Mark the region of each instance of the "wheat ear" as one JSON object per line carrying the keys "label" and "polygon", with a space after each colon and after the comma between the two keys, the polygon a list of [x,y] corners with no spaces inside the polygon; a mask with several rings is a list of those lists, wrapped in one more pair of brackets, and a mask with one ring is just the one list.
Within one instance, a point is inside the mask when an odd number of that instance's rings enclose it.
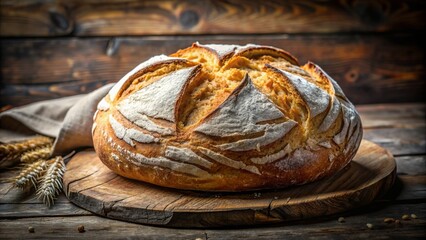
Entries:
{"label": "wheat ear", "polygon": [[39,160],[43,160],[48,159],[51,155],[52,150],[52,146],[50,145],[46,145],[46,146],[34,149],[23,153],[20,158],[21,160],[21,162],[27,163],[31,163]]}
{"label": "wheat ear", "polygon": [[52,145],[53,141],[53,139],[48,137],[42,136],[36,136],[36,137],[23,141],[14,143],[6,144],[0,144],[0,163],[6,162],[7,161],[19,159],[22,153],[32,149],[49,145]]}
{"label": "wheat ear", "polygon": [[47,206],[51,206],[54,202],[55,197],[59,194],[62,189],[63,184],[62,180],[66,167],[64,161],[62,157],[58,156],[48,161],[49,165],[44,175],[40,180],[40,184],[38,189],[36,193],[38,198],[42,200]]}
{"label": "wheat ear", "polygon": [[37,185],[37,182],[40,177],[46,169],[48,165],[47,161],[41,160],[27,165],[22,169],[19,175],[14,178],[13,179],[13,186],[22,189],[26,187],[30,183],[34,184],[33,185],[35,189]]}

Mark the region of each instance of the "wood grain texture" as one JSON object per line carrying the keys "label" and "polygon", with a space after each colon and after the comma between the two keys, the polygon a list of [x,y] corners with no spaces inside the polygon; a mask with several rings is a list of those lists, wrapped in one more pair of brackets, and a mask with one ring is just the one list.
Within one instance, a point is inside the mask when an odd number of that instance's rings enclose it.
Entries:
{"label": "wood grain texture", "polygon": [[363,135],[364,139],[366,139],[376,143],[385,148],[390,150],[394,156],[415,155],[426,154],[426,127],[415,127],[411,128],[388,128],[366,129],[364,130]]}
{"label": "wood grain texture", "polygon": [[[390,192],[393,194],[382,197],[380,201],[395,202],[405,202],[414,200],[417,201],[426,201],[426,175],[420,175],[418,171],[426,171],[425,166],[419,168],[410,176],[411,172],[401,170],[401,172],[398,170],[410,167],[410,162],[405,159],[398,162],[398,158],[407,158],[405,157],[396,157],[397,167],[397,172],[399,175],[396,182],[400,184],[400,186],[394,185]],[[28,209],[33,208],[42,214],[47,208],[29,192],[24,192],[19,189],[11,189],[11,183],[0,183],[0,205],[2,204],[6,205],[10,204],[14,207],[8,207],[10,210],[9,217],[22,217],[23,215],[17,210],[20,205],[26,204]],[[71,206],[67,207],[64,205],[71,204],[62,192],[55,201],[56,204],[63,205],[58,209],[75,209]],[[12,176],[13,175],[18,173],[15,171],[10,171]],[[4,179],[4,174],[0,174],[0,179]],[[63,215],[72,215],[73,212],[69,212]],[[55,207],[52,208],[52,214],[56,211]],[[15,215],[11,214],[13,208],[15,211]],[[0,212],[0,218],[2,217]]]}
{"label": "wood grain texture", "polygon": [[[426,212],[426,205],[408,205],[389,206],[376,204],[357,211],[357,212],[335,215],[328,218],[328,221],[319,221],[315,219],[307,222],[305,221],[297,222],[286,226],[278,225],[274,227],[236,229],[206,230],[206,234],[209,240],[214,239],[310,239],[407,239],[424,238],[426,222],[424,218],[411,221],[402,221],[402,225],[398,227],[394,224],[388,224],[383,222],[384,218],[389,217],[400,219],[403,214],[411,213],[415,213],[419,216],[423,216]],[[341,216],[345,217],[345,223],[338,223],[337,219]],[[373,229],[368,229],[366,226],[367,222],[373,224]]]}
{"label": "wood grain texture", "polygon": [[394,159],[390,153],[377,145],[367,141],[363,141],[354,161],[344,170],[330,178],[313,183],[288,189],[241,193],[209,193],[177,190],[163,188],[124,178],[117,175],[104,166],[93,151],[80,152],[67,165],[68,169],[64,177],[64,184],[67,190],[69,199],[74,203],[94,213],[111,218],[141,223],[177,227],[209,227],[262,224],[309,218],[317,216],[325,216],[368,204],[377,197],[385,193],[393,184],[396,172]]}
{"label": "wood grain texture", "polygon": [[[397,183],[401,186],[393,186],[395,187],[394,191],[390,192],[389,191],[390,195],[384,197],[384,201],[389,201],[397,203],[400,202],[413,202],[426,203],[426,175],[419,175],[415,176],[409,175],[402,175],[407,173],[402,172],[399,174]],[[422,167],[419,167],[419,170],[424,172],[426,169],[426,165],[424,161]],[[397,192],[396,188],[400,187]],[[407,166],[410,163],[406,163]],[[398,165],[397,167],[397,168],[401,165]]]}
{"label": "wood grain texture", "polygon": [[[16,219],[38,217],[49,217],[66,216],[70,217],[85,216],[90,216],[94,214],[73,204],[62,194],[59,197],[55,202],[54,206],[50,208],[47,207],[29,193],[25,194],[26,198],[22,200],[22,195],[24,195],[20,190],[12,191],[5,194],[2,190],[7,190],[6,185],[2,184],[0,187],[0,192],[3,192],[0,196],[0,218],[12,218]],[[378,201],[383,204],[387,204],[422,203],[426,202],[426,175],[413,176],[407,175],[400,175],[397,179],[396,183],[389,191],[389,192]],[[423,171],[426,169],[422,167]],[[358,212],[355,209],[354,212]]]}
{"label": "wood grain texture", "polygon": [[379,104],[357,105],[356,108],[361,115],[362,124],[364,129],[391,128],[411,128],[422,127],[426,126],[426,104],[422,103],[396,103],[394,104]]}
{"label": "wood grain texture", "polygon": [[130,0],[120,1],[74,0],[70,1],[62,0],[45,1],[39,0],[29,0],[21,1],[5,0],[0,2],[0,16],[1,28],[0,35],[5,36],[61,36],[66,35],[89,36],[144,35],[203,34],[247,34],[270,33],[302,33],[363,32],[409,31],[424,29],[425,25],[424,19],[426,15],[424,2],[417,0],[404,1],[390,0],[358,1],[354,0],[314,1],[281,1],[205,0],[195,1],[191,0],[177,1],[170,0],[158,1],[153,0],[143,1]]}
{"label": "wood grain texture", "polygon": [[[57,239],[61,238],[72,239],[124,239],[195,239],[199,238],[204,240],[225,239],[296,239],[375,239],[379,238],[388,239],[405,239],[409,238],[422,239],[425,233],[426,223],[426,205],[416,204],[385,205],[381,203],[347,214],[331,216],[321,221],[313,220],[294,222],[259,228],[260,227],[216,229],[205,230],[201,229],[182,229],[162,228],[119,221],[93,216],[69,217],[40,217],[16,219],[0,219],[0,230],[3,239],[21,239],[25,238],[38,239]],[[407,213],[415,213],[419,219],[407,221],[402,221],[402,225],[398,227],[394,224],[387,224],[382,221],[386,217],[392,217],[396,219]],[[79,234],[76,228],[80,225],[84,225],[86,232]],[[339,223],[336,218],[344,215],[346,223]],[[28,226],[32,226],[36,229],[34,234],[28,233]],[[372,223],[376,227],[370,230],[366,227],[366,223]]]}
{"label": "wood grain texture", "polygon": [[425,36],[401,35],[394,36],[338,35],[327,36],[321,35],[298,36],[276,35],[266,35],[264,36],[217,36],[181,37],[102,38],[24,39],[0,39],[0,77],[2,84],[0,90],[1,100],[0,104],[18,106],[35,101],[88,92],[108,82],[115,82],[141,62],[152,56],[163,53],[169,54],[179,49],[189,46],[192,42],[238,44],[254,43],[275,46],[291,52],[303,63],[310,60],[318,64],[333,77],[337,80],[350,99],[356,104],[369,103],[422,101],[426,77],[424,44],[426,40]]}
{"label": "wood grain texture", "polygon": [[73,24],[70,13],[68,11],[66,6],[57,1],[27,0],[20,1],[8,0],[0,1],[0,36],[58,36],[70,34],[73,28]]}
{"label": "wood grain texture", "polygon": [[[411,176],[422,175],[426,175],[426,155],[415,155],[413,156],[404,156],[396,157],[395,159],[397,164],[398,174],[411,175]],[[421,176],[417,177],[421,179]]]}
{"label": "wood grain texture", "polygon": [[72,204],[68,203],[56,203],[52,208],[47,208],[43,203],[35,204],[22,204],[0,204],[0,218],[23,218],[39,216],[49,217],[54,216],[65,216],[63,215],[72,216],[85,216],[92,215],[91,213]]}
{"label": "wood grain texture", "polygon": [[[205,231],[201,230],[187,229],[182,229],[160,228],[125,222],[102,218],[95,216],[88,216],[72,217],[64,216],[62,217],[48,217],[26,218],[10,220],[11,219],[0,219],[0,230],[2,239],[90,239],[183,239],[187,240],[190,239],[194,240],[197,238],[205,239]],[[32,225],[35,229],[35,234],[29,234],[27,228]],[[79,225],[83,225],[85,229],[85,233],[79,233],[77,229]]]}

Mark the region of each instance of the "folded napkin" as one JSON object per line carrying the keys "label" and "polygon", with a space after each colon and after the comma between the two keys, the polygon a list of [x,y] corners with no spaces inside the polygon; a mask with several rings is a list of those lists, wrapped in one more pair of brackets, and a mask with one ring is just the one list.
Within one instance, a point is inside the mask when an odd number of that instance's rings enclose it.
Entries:
{"label": "folded napkin", "polygon": [[93,146],[91,131],[93,120],[93,116],[99,101],[106,95],[113,84],[108,84],[88,94],[84,94],[39,102],[16,108],[0,113],[0,142],[7,143],[24,140],[32,137],[37,134],[43,135],[55,138],[53,149],[53,155],[64,155],[77,148]]}

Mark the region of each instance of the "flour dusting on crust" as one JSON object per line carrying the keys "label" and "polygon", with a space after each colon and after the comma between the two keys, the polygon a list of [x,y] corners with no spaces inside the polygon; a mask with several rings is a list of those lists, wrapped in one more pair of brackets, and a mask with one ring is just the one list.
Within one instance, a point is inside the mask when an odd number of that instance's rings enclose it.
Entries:
{"label": "flour dusting on crust", "polygon": [[92,137],[97,126],[97,124],[95,121],[92,126],[91,131]]}
{"label": "flour dusting on crust", "polygon": [[294,170],[302,167],[316,160],[317,156],[312,151],[301,148],[298,148],[287,158],[285,160],[276,162],[275,166],[284,171],[289,170]]}
{"label": "flour dusting on crust", "polygon": [[287,144],[283,149],[273,154],[268,155],[261,157],[252,158],[250,159],[253,163],[258,164],[266,164],[271,163],[278,160],[282,159],[287,156],[290,152],[291,150],[289,145]]}
{"label": "flour dusting on crust", "polygon": [[120,91],[125,83],[140,71],[155,64],[163,62],[169,60],[180,59],[182,58],[177,58],[169,57],[165,55],[158,55],[160,56],[155,56],[140,64],[128,73],[113,86],[109,92],[109,96],[111,101],[113,101],[116,99],[117,95]]}
{"label": "flour dusting on crust", "polygon": [[127,119],[133,123],[145,129],[165,135],[170,135],[174,133],[174,130],[160,125],[149,119],[149,117],[165,119],[171,122],[175,122],[175,108],[181,92],[195,70],[196,66],[175,71],[154,82],[129,96],[120,102],[117,106],[118,111]]}
{"label": "flour dusting on crust", "polygon": [[311,117],[312,118],[323,112],[327,109],[329,102],[330,97],[328,93],[322,89],[316,86],[315,84],[311,83],[302,77],[292,74],[292,73],[275,68],[288,78],[292,84],[297,90],[300,94],[310,109]]}
{"label": "flour dusting on crust", "polygon": [[149,165],[162,167],[174,171],[190,175],[196,177],[204,178],[210,176],[209,173],[193,165],[179,162],[176,162],[164,157],[147,157],[141,154],[130,151],[126,149],[115,143],[111,137],[108,137],[107,142],[115,149],[128,161],[135,165],[140,166]]}
{"label": "flour dusting on crust", "polygon": [[98,110],[103,111],[108,111],[110,107],[110,105],[105,99],[105,97],[98,103],[97,108]]}
{"label": "flour dusting on crust", "polygon": [[205,155],[214,160],[224,165],[237,169],[242,169],[260,175],[260,173],[257,167],[255,166],[249,166],[240,161],[236,161],[229,158],[223,155],[206,148],[201,147],[197,148]]}
{"label": "flour dusting on crust", "polygon": [[159,139],[132,128],[126,128],[111,115],[109,115],[109,122],[117,138],[121,139],[133,147],[135,146],[135,144],[132,140],[142,143],[152,143],[159,142]]}
{"label": "flour dusting on crust", "polygon": [[96,110],[93,116],[92,120],[95,121],[96,118],[99,112],[99,110]]}
{"label": "flour dusting on crust", "polygon": [[341,105],[337,98],[333,97],[332,100],[333,102],[330,109],[319,128],[318,127],[319,132],[324,132],[328,130],[336,121],[339,114],[341,110]]}
{"label": "flour dusting on crust", "polygon": [[168,146],[165,151],[165,156],[169,158],[178,160],[184,162],[204,167],[209,168],[213,165],[213,163],[202,157],[198,155],[190,149],[188,148],[180,148],[172,146]]}
{"label": "flour dusting on crust", "polygon": [[129,106],[139,113],[155,118],[159,118],[167,120],[171,122],[175,122],[175,109],[176,103],[184,86],[190,78],[197,66],[182,69],[175,71],[156,81],[136,92],[135,92],[119,103],[118,107]]}
{"label": "flour dusting on crust", "polygon": [[199,126],[195,130],[195,131],[214,136],[221,136],[242,135],[260,132],[265,130],[265,126],[258,124],[259,122],[277,119],[285,117],[283,113],[265,95],[255,88],[255,87],[247,74],[242,83],[242,87],[231,95],[220,107]]}
{"label": "flour dusting on crust", "polygon": [[162,126],[149,119],[148,116],[139,113],[131,106],[127,105],[117,106],[118,111],[125,117],[134,124],[149,131],[158,133],[164,136],[167,135],[172,135],[174,132],[174,130],[170,128]]}
{"label": "flour dusting on crust", "polygon": [[343,143],[345,140],[349,130],[349,125],[353,122],[354,122],[356,115],[355,111],[351,108],[346,107],[343,103],[342,105],[343,117],[343,125],[341,131],[333,137],[333,141],[337,144],[339,145]]}
{"label": "flour dusting on crust", "polygon": [[274,124],[269,124],[259,125],[263,127],[262,131],[265,133],[261,136],[256,138],[244,139],[233,142],[218,145],[216,146],[223,150],[241,151],[245,151],[249,150],[256,149],[261,146],[265,146],[278,140],[284,137],[293,127],[298,124],[294,121],[290,120],[282,123]]}
{"label": "flour dusting on crust", "polygon": [[326,140],[326,141],[319,142],[318,145],[325,148],[330,149],[332,147],[330,142]]}
{"label": "flour dusting on crust", "polygon": [[216,52],[219,58],[220,59],[221,59],[227,55],[231,54],[232,53],[238,48],[241,46],[237,45],[233,45],[215,44],[201,44],[197,42],[196,45],[200,47],[208,48]]}

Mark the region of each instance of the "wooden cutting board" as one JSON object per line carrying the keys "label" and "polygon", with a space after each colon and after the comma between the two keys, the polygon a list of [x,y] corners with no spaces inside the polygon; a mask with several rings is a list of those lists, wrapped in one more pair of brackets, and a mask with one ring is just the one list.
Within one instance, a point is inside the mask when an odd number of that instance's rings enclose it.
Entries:
{"label": "wooden cutting board", "polygon": [[396,167],[393,156],[386,150],[371,142],[363,140],[360,149],[352,162],[344,169],[332,177],[305,185],[283,189],[238,193],[212,193],[188,191],[164,188],[145,183],[127,179],[117,175],[104,166],[93,150],[84,151],[77,154],[69,161],[64,178],[64,184],[70,201],[83,208],[105,217],[139,223],[178,227],[211,227],[260,224],[280,222],[333,214],[368,204],[386,192],[392,185],[395,179]]}

